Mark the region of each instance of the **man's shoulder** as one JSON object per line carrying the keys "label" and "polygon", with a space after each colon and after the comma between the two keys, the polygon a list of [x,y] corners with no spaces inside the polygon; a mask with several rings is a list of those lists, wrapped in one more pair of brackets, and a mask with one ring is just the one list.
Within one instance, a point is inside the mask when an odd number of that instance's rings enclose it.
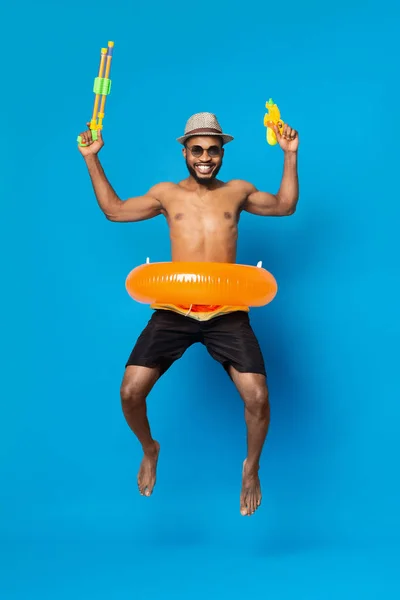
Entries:
{"label": "man's shoulder", "polygon": [[242,179],[233,179],[226,182],[226,186],[232,187],[233,188],[242,190],[249,193],[253,190],[254,190],[254,185],[247,181]]}
{"label": "man's shoulder", "polygon": [[163,195],[169,191],[173,190],[173,189],[177,188],[177,184],[173,182],[160,182],[158,183],[153,185],[150,189],[148,193],[149,195],[153,195],[156,197]]}

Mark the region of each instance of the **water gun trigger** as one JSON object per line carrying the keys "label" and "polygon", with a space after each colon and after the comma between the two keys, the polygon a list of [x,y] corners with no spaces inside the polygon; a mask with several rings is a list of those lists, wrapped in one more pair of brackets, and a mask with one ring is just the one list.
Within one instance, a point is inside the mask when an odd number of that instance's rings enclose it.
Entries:
{"label": "water gun trigger", "polygon": [[284,124],[282,120],[280,120],[276,122],[271,120],[268,120],[264,123],[266,127],[273,129],[275,125],[277,126],[280,133],[282,134]]}

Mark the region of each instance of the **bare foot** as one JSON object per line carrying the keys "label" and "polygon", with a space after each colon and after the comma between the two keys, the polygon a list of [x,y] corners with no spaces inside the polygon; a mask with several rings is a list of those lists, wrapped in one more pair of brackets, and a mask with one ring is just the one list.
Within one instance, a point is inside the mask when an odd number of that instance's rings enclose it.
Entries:
{"label": "bare foot", "polygon": [[258,475],[258,470],[250,471],[246,466],[247,459],[243,462],[242,483],[242,487],[240,501],[240,511],[243,516],[249,516],[253,514],[261,504],[261,490],[260,481]]}
{"label": "bare foot", "polygon": [[139,471],[137,480],[140,494],[148,497],[152,494],[156,481],[156,471],[160,447],[159,442],[154,442],[154,448],[145,452]]}

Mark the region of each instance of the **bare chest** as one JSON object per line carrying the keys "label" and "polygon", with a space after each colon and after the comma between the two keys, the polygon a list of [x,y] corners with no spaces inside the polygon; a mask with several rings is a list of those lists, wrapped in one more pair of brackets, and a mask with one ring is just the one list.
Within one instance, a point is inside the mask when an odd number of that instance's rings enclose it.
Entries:
{"label": "bare chest", "polygon": [[201,231],[211,233],[219,232],[222,234],[236,229],[239,218],[239,210],[238,203],[231,199],[220,198],[216,198],[196,199],[198,198],[181,201],[171,201],[168,207],[166,216],[171,230],[183,232],[190,232]]}

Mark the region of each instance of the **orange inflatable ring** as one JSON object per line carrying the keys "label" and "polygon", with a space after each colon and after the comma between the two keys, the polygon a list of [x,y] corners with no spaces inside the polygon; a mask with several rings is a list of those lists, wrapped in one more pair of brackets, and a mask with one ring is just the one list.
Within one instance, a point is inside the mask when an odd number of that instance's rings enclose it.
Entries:
{"label": "orange inflatable ring", "polygon": [[263,268],[229,263],[199,262],[162,262],[143,264],[133,269],[129,274],[126,280],[126,289],[130,296],[135,300],[141,303],[163,303],[185,305],[195,304],[206,305],[263,306],[272,301],[277,292],[277,283],[273,276]]}

